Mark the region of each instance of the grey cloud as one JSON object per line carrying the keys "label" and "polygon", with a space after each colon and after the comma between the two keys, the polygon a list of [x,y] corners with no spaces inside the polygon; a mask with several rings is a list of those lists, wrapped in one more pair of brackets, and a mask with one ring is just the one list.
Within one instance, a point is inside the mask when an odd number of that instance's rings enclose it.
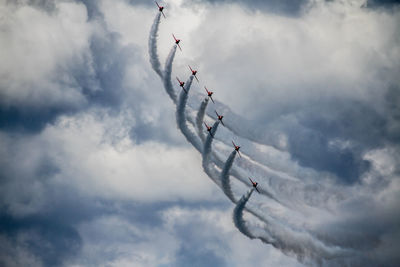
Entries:
{"label": "grey cloud", "polygon": [[265,1],[261,0],[249,0],[251,1],[241,0],[230,1],[224,0],[208,0],[204,1],[200,0],[191,0],[187,1],[189,6],[192,3],[197,3],[208,2],[212,4],[221,4],[221,3],[225,4],[234,2],[239,4],[253,11],[260,10],[268,12],[281,14],[288,15],[299,15],[302,9],[310,0],[269,0]]}
{"label": "grey cloud", "polygon": [[43,215],[28,216],[21,219],[8,216],[5,214],[0,215],[0,228],[1,234],[5,235],[11,240],[16,240],[21,233],[24,233],[26,236],[23,244],[17,244],[20,246],[24,246],[27,250],[31,251],[33,255],[39,256],[45,266],[52,266],[61,265],[65,258],[78,253],[81,245],[81,241],[78,233],[72,226],[63,222],[63,217],[52,217],[47,214]]}
{"label": "grey cloud", "polygon": [[400,1],[398,0],[367,0],[367,7],[371,7],[373,8],[380,7],[384,7],[391,8],[400,4]]}
{"label": "grey cloud", "polygon": [[[37,132],[43,129],[47,123],[53,123],[57,117],[63,114],[72,114],[87,108],[93,105],[99,105],[118,110],[123,102],[124,96],[123,87],[124,89],[123,81],[126,66],[133,60],[137,60],[138,56],[136,47],[120,45],[118,34],[110,31],[106,28],[102,14],[98,9],[96,1],[84,1],[89,17],[89,23],[95,21],[99,22],[102,27],[100,32],[95,33],[90,37],[90,41],[89,51],[84,51],[83,62],[78,59],[70,58],[71,62],[66,67],[62,67],[55,71],[54,75],[55,81],[55,86],[59,86],[63,91],[65,86],[65,81],[63,77],[70,76],[71,85],[74,89],[85,101],[63,102],[58,101],[54,102],[46,102],[42,105],[34,105],[14,103],[3,103],[0,106],[0,129],[7,130],[18,131]],[[51,7],[55,6],[53,1],[31,1],[28,3],[38,8],[53,10],[53,14],[55,17],[55,12]],[[10,86],[15,81],[11,81],[2,85],[4,87]],[[37,61],[37,68],[40,69],[40,65]],[[25,88],[16,88],[19,90],[25,90]],[[6,30],[13,32],[12,28]],[[22,7],[18,4],[16,8]],[[59,64],[65,64],[61,62]]]}

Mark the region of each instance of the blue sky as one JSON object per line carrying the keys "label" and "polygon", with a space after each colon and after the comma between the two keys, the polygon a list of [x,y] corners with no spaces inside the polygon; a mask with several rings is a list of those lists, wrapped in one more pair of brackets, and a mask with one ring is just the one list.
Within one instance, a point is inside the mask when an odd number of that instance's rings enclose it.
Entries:
{"label": "blue sky", "polygon": [[[150,64],[148,42],[150,29],[158,10],[152,1],[105,0],[97,1],[0,1],[0,238],[0,266],[297,266],[312,265],[335,266],[399,266],[400,258],[396,249],[399,245],[400,139],[400,37],[399,30],[400,10],[397,1],[332,1],[312,0],[290,1],[217,1],[177,0],[164,2],[166,19],[161,18],[157,40],[158,54],[162,67],[173,44],[171,33],[182,39],[182,51],[176,51],[171,77],[179,76],[186,81],[189,76],[188,64],[197,69],[200,82],[194,81],[189,95],[187,117],[193,116],[205,96],[203,86],[213,90],[216,104],[209,102],[205,120],[212,126],[214,108],[223,114],[226,127],[219,126],[213,145],[214,156],[224,162],[232,151],[231,138],[241,145],[242,158],[236,157],[233,165],[236,176],[253,176],[260,184],[261,194],[253,194],[247,204],[251,212],[244,210],[244,222],[255,239],[250,239],[236,228],[232,216],[235,206],[202,169],[202,156],[185,139],[176,124],[176,107],[165,92],[162,82]],[[232,190],[237,199],[250,188],[231,175]],[[269,238],[274,239],[273,245],[264,242]],[[173,79],[176,92],[181,92]]]}

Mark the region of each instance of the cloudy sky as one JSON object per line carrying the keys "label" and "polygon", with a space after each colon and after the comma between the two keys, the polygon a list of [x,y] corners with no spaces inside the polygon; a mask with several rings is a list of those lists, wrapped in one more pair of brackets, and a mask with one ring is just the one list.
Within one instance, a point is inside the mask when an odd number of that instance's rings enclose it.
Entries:
{"label": "cloudy sky", "polygon": [[[319,266],[400,266],[400,58],[400,4],[390,0],[269,0],[265,1],[185,0],[162,1],[166,18],[161,17],[156,40],[158,58],[162,69],[173,45],[172,33],[182,40],[173,60],[172,80],[176,94],[181,93],[174,76],[186,81],[190,76],[188,64],[199,70],[199,83],[194,80],[190,91],[186,116],[193,119],[204,97],[204,85],[213,91],[216,104],[208,103],[205,119],[211,126],[215,108],[224,114],[225,128],[220,124],[212,145],[212,167],[218,172],[232,151],[231,138],[240,144],[243,157],[234,158],[231,180],[232,192],[237,200],[250,189],[242,180],[250,175],[259,182],[261,194],[252,193],[241,221],[253,239],[237,227],[233,219],[235,206],[203,169],[202,154],[186,140],[177,124],[176,106],[168,96],[162,81],[152,67],[149,51],[149,33],[158,13],[156,5],[149,0],[0,0],[0,266]],[[189,120],[189,130],[196,133]]]}

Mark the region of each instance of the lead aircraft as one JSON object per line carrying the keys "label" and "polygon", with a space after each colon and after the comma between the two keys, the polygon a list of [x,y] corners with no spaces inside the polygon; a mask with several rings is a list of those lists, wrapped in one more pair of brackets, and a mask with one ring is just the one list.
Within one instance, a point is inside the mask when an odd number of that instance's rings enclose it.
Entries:
{"label": "lead aircraft", "polygon": [[165,18],[166,18],[165,14],[163,12],[164,7],[159,5],[155,0],[156,5],[158,6],[159,12],[161,12],[164,17]]}

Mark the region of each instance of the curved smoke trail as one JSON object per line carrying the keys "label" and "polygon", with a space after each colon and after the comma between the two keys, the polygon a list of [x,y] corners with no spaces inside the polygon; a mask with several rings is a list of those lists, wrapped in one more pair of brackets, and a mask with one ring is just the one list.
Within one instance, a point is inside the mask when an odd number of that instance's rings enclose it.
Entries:
{"label": "curved smoke trail", "polygon": [[207,136],[206,140],[204,144],[203,155],[203,162],[207,162],[210,160],[210,156],[212,151],[212,149],[211,145],[220,122],[221,121],[215,121],[210,132]]}
{"label": "curved smoke trail", "polygon": [[251,239],[255,238],[251,232],[249,230],[246,223],[243,218],[243,211],[247,202],[249,199],[254,190],[253,188],[250,190],[244,195],[242,197],[238,202],[233,212],[233,220],[235,225],[239,231]]}
{"label": "curved smoke trail", "polygon": [[[256,215],[256,217],[262,220],[267,225],[263,228],[256,225],[252,226],[251,231],[243,216],[244,208],[254,215],[258,213],[251,208],[246,208],[246,205],[254,189],[251,190],[241,197],[233,211],[233,220],[235,225],[239,231],[251,239],[258,239],[279,249],[287,255],[297,257],[298,261],[309,264],[316,262],[320,263],[324,260],[329,260],[341,257],[350,256],[349,251],[336,246],[327,246],[320,241],[315,239],[306,232],[302,231],[296,231],[290,228],[280,226],[276,222]],[[308,260],[312,258],[312,262]]]}
{"label": "curved smoke trail", "polygon": [[[247,119],[244,117],[234,112],[226,105],[218,100],[214,100],[215,102],[215,106],[220,113],[224,115],[224,123],[229,130],[236,135],[243,138],[251,141],[257,144],[259,144],[273,147],[280,151],[286,151],[286,147],[282,146],[281,135],[273,128],[271,123],[267,124],[263,123],[263,125],[256,121]],[[189,102],[189,106],[192,108],[196,108],[198,102],[201,101],[205,94],[197,93],[193,95],[193,101]],[[208,116],[215,118],[215,114],[211,111],[207,111]]]}
{"label": "curved smoke trail", "polygon": [[161,13],[159,11],[156,16],[152,25],[150,32],[148,44],[149,44],[149,48],[150,62],[153,69],[162,79],[163,75],[161,68],[161,65],[158,57],[157,50],[157,38],[158,30],[160,22]]}
{"label": "curved smoke trail", "polygon": [[177,103],[177,97],[175,92],[171,81],[172,65],[176,51],[177,47],[176,43],[171,49],[171,50],[166,60],[164,71],[164,75],[163,80],[164,87],[167,93],[175,104]]}
{"label": "curved smoke trail", "polygon": [[203,124],[205,112],[206,109],[209,101],[209,99],[207,96],[201,103],[196,118],[196,126],[198,134],[202,141],[205,142],[206,137],[205,136],[203,129]]}
{"label": "curved smoke trail", "polygon": [[234,203],[236,203],[236,200],[231,189],[229,177],[229,173],[236,155],[238,151],[234,150],[229,156],[222,170],[221,175],[221,180],[222,188],[226,196]]}
{"label": "curved smoke trail", "polygon": [[189,92],[194,77],[192,74],[187,81],[185,85],[185,87],[186,93],[183,89],[181,93],[180,93],[176,114],[176,120],[179,128],[185,137],[199,152],[203,151],[202,143],[197,135],[188,127],[186,118],[185,109],[188,97]]}
{"label": "curved smoke trail", "polygon": [[219,123],[219,121],[216,121],[213,125],[211,130],[208,134],[205,142],[204,143],[203,151],[202,156],[202,165],[204,170],[211,179],[219,185],[220,185],[219,180],[220,175],[219,174],[214,165],[211,164],[211,157],[213,136],[215,136]]}

